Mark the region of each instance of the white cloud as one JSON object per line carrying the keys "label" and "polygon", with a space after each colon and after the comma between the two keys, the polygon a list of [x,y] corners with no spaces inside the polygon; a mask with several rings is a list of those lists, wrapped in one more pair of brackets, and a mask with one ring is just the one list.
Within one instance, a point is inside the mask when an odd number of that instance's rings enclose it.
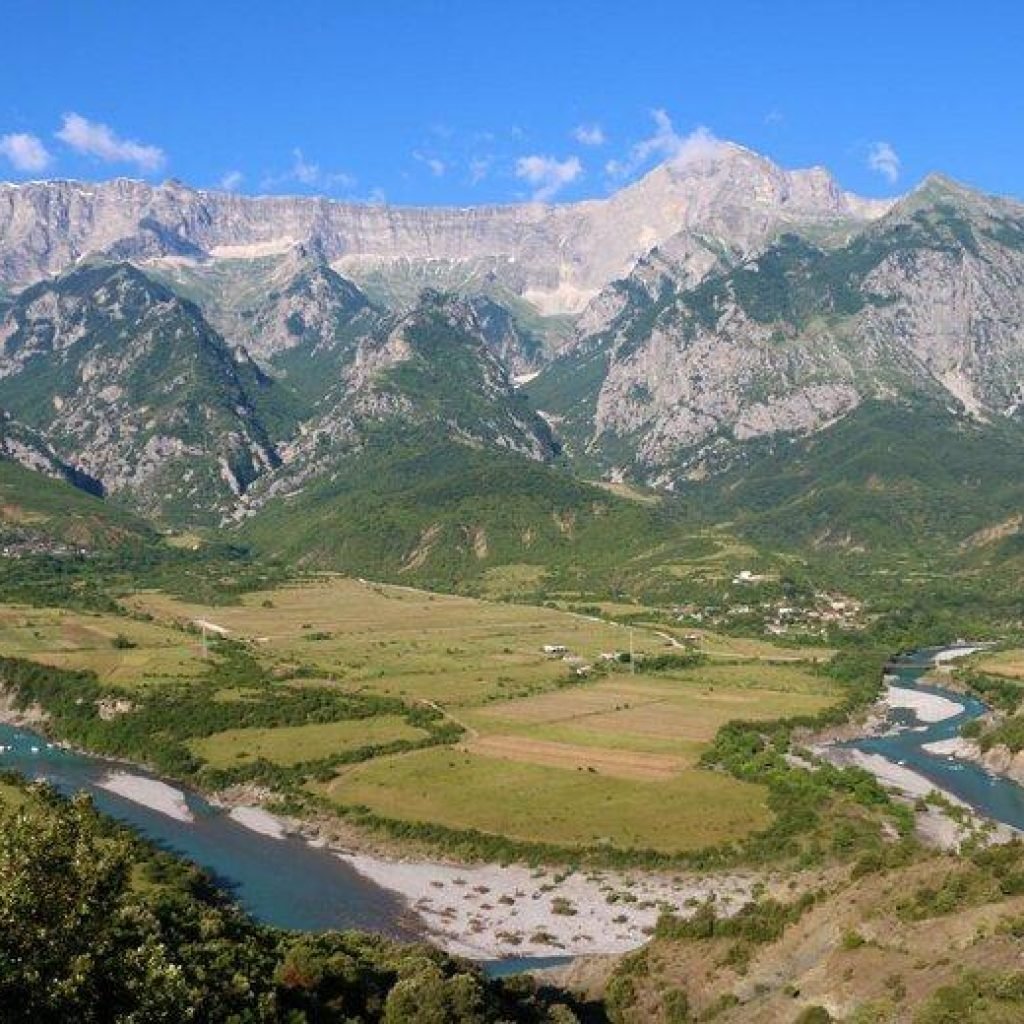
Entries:
{"label": "white cloud", "polygon": [[267,176],[261,183],[261,188],[265,190],[272,189],[284,184],[295,182],[310,188],[333,189],[353,189],[357,183],[357,178],[346,172],[327,172],[317,163],[308,161],[299,147],[292,149],[292,166],[282,174]]}
{"label": "white cloud", "polygon": [[682,136],[677,133],[667,112],[661,108],[651,111],[656,129],[651,136],[633,145],[625,158],[621,160],[611,160],[606,163],[605,170],[611,177],[622,178],[630,177],[653,160],[667,161],[678,167],[715,158],[721,153],[724,144],[704,126],[699,126],[690,134]]}
{"label": "white cloud", "polygon": [[64,114],[63,127],[56,133],[56,137],[79,153],[97,158],[105,162],[135,164],[142,172],[153,172],[159,170],[166,160],[165,153],[159,147],[119,138],[107,125],[89,120],[75,113]]}
{"label": "white cloud", "polygon": [[573,155],[561,162],[555,158],[537,155],[530,155],[517,159],[515,170],[516,176],[534,186],[533,200],[537,202],[546,202],[564,187],[579,178],[583,169],[580,160]]}
{"label": "white cloud", "polygon": [[320,180],[321,170],[318,164],[307,162],[300,148],[294,148],[293,153],[293,163],[290,175],[293,179],[304,185],[314,185]]}
{"label": "white cloud", "polygon": [[236,191],[240,186],[245,176],[239,170],[231,170],[224,174],[219,183],[220,186],[223,190],[231,192]]}
{"label": "white cloud", "polygon": [[17,171],[43,171],[51,162],[51,156],[40,139],[34,135],[23,133],[12,133],[0,137],[0,155],[6,158]]}
{"label": "white cloud", "polygon": [[895,183],[899,178],[901,171],[901,159],[889,142],[879,141],[871,144],[868,151],[867,166],[873,171],[882,175],[889,183]]}
{"label": "white cloud", "polygon": [[432,174],[436,177],[443,177],[447,170],[447,164],[439,158],[427,155],[419,151],[414,151],[413,155],[416,160],[426,165]]}
{"label": "white cloud", "polygon": [[484,181],[488,177],[493,162],[493,158],[489,156],[471,158],[469,162],[469,182],[472,187]]}
{"label": "white cloud", "polygon": [[600,124],[596,123],[586,123],[578,125],[573,131],[571,136],[578,142],[583,145],[590,146],[600,146],[605,144],[607,140],[606,136]]}

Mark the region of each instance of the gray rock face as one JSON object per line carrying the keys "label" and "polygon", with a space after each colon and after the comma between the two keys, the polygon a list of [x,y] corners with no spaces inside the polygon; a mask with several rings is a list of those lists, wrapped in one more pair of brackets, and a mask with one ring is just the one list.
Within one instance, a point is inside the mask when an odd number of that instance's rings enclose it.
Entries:
{"label": "gray rock face", "polygon": [[422,431],[433,438],[444,436],[476,448],[487,447],[512,451],[539,462],[549,460],[558,450],[548,426],[516,391],[506,364],[496,355],[482,317],[473,302],[426,291],[414,308],[381,321],[374,331],[358,339],[336,364],[336,378],[317,404],[315,413],[303,423],[292,439],[281,447],[282,466],[241,499],[236,514],[250,515],[276,496],[293,493],[318,477],[341,472],[345,459],[361,451],[369,432],[387,431],[396,438]]}
{"label": "gray rock face", "polygon": [[66,463],[44,436],[16,420],[4,410],[0,415],[0,457],[17,463],[26,468],[54,479],[62,479],[97,494],[102,490],[100,483]]}
{"label": "gray rock face", "polygon": [[279,462],[262,408],[274,386],[240,349],[233,351],[205,322],[197,309],[126,263],[85,268],[25,290],[0,323],[0,404],[44,437],[61,459],[101,483],[106,492],[126,496],[145,512],[172,516],[214,514],[235,500],[253,480]]}
{"label": "gray rock face", "polygon": [[681,231],[725,240],[738,252],[748,252],[784,226],[805,225],[829,229],[879,216],[885,208],[843,193],[823,169],[789,172],[740,147],[722,144],[711,157],[675,165],[667,164],[606,200],[555,206],[535,204],[453,209],[423,209],[337,203],[320,198],[250,197],[194,190],[173,181],[158,187],[126,179],[94,184],[63,181],[0,186],[0,285],[22,287],[65,270],[87,254],[107,253],[134,258],[260,257],[301,243],[314,248],[354,279],[394,264],[456,264],[501,280],[544,313],[577,312],[609,282],[628,273],[638,258]]}
{"label": "gray rock face", "polygon": [[478,447],[493,446],[544,461],[556,451],[549,429],[516,391],[508,369],[495,350],[502,338],[499,312],[439,293],[425,293],[415,307],[397,315],[373,309],[359,291],[318,262],[298,257],[269,275],[280,286],[268,293],[248,326],[270,360],[288,358],[311,380],[304,392],[264,373],[241,347],[232,348],[207,322],[198,307],[128,263],[87,265],[24,290],[0,318],[0,407],[13,413],[0,427],[0,454],[31,468],[83,484],[93,481],[145,513],[174,521],[215,520],[258,507],[276,494],[294,490],[321,472],[333,471],[363,445],[369,432],[405,436],[416,429]]}
{"label": "gray rock face", "polygon": [[[664,165],[608,199],[560,206],[529,205],[470,209],[398,209],[303,198],[253,198],[121,180],[94,185],[66,182],[0,185],[0,322],[0,403],[52,448],[54,472],[73,464],[150,512],[205,509],[215,516],[252,509],[337,468],[375,430],[435,430],[475,446],[500,447],[545,461],[559,445],[530,402],[542,408],[569,450],[599,472],[670,487],[729,464],[729,453],[756,439],[816,432],[871,399],[927,395],[981,419],[1024,416],[1024,208],[934,178],[893,206],[845,194],[822,169],[788,172],[740,147],[723,145],[698,160]],[[45,458],[14,440],[6,448],[24,460]],[[115,271],[84,257],[130,259]],[[438,283],[459,297],[421,288]]]}
{"label": "gray rock face", "polygon": [[1024,206],[982,197],[941,180],[932,180],[882,217],[839,244],[823,248],[786,236],[756,255],[731,266],[731,258],[683,244],[650,254],[625,281],[611,286],[580,321],[580,337],[540,379],[537,392],[578,453],[597,461],[612,475],[632,475],[663,485],[705,471],[707,451],[769,435],[810,433],[849,413],[868,397],[895,399],[925,392],[980,418],[1019,414],[1024,387]]}

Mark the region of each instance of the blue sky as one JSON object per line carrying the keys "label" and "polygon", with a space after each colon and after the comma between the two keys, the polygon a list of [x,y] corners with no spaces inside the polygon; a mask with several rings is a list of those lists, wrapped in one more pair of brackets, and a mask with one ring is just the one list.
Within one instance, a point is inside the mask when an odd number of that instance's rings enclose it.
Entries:
{"label": "blue sky", "polygon": [[1024,79],[1020,67],[1024,6],[1012,0],[975,1],[843,0],[564,2],[381,0],[375,2],[182,0],[173,4],[128,0],[4,0],[5,47],[0,67],[0,178],[77,177],[175,177],[199,187],[229,186],[242,192],[322,193],[342,198],[416,204],[506,202],[533,197],[560,200],[606,195],[685,143],[695,131],[742,143],[789,167],[825,164],[849,189],[877,196],[904,191],[935,169],[984,189],[1024,197]]}

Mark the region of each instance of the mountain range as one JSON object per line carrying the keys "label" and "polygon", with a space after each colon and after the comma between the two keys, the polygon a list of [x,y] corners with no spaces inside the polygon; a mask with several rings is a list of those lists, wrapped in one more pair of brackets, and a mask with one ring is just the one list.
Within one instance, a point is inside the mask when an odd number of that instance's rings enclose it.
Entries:
{"label": "mountain range", "polygon": [[[603,201],[461,209],[406,209],[338,203],[320,198],[251,197],[130,181],[0,183],[0,455],[106,498],[160,523],[220,525],[277,536],[289,511],[319,525],[309,545],[344,567],[374,568],[354,556],[353,518],[383,507],[408,512],[393,529],[390,573],[412,572],[455,551],[464,564],[528,560],[537,536],[570,541],[592,517],[626,517],[634,530],[658,534],[664,523],[636,524],[637,508],[591,483],[627,483],[699,502],[727,518],[772,512],[758,494],[774,493],[765,470],[791,484],[773,507],[822,497],[813,452],[855,449],[866,422],[877,454],[882,423],[894,442],[997,449],[1000,482],[1024,448],[1024,206],[934,176],[893,202],[846,194],[822,168],[790,172],[739,146],[722,144],[700,157],[668,163]],[[476,484],[432,516],[423,477],[433,470],[458,492],[459,473]],[[899,471],[879,457],[856,486],[884,490]],[[812,537],[858,543],[856,522],[833,530],[818,522]],[[482,487],[512,488],[516,515],[502,515]],[[1021,489],[1003,486],[991,521],[1014,511]],[[957,540],[987,525],[980,510],[959,522]],[[951,494],[970,484],[962,477],[947,482]]]}

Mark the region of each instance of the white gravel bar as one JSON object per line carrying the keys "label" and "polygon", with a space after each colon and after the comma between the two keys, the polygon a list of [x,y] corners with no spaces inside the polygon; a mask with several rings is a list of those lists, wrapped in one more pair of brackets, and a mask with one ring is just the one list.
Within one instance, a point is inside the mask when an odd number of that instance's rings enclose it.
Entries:
{"label": "white gravel bar", "polygon": [[101,788],[177,820],[190,823],[194,821],[193,815],[187,805],[184,794],[179,790],[159,780],[138,776],[122,771],[110,771],[97,785]]}

